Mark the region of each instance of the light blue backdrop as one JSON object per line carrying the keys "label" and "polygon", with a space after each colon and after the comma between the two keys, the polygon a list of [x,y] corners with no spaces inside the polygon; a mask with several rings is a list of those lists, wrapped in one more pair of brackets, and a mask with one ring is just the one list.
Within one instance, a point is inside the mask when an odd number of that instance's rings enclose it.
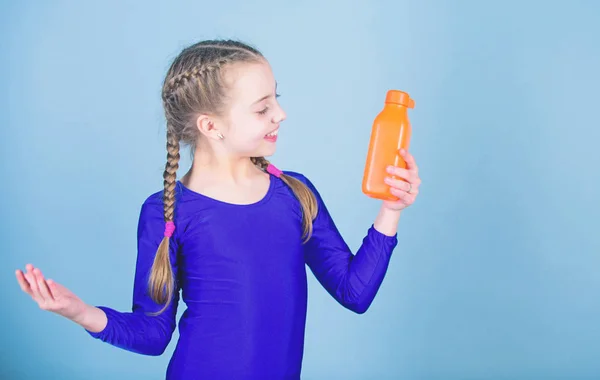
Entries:
{"label": "light blue backdrop", "polygon": [[41,310],[18,288],[13,272],[31,261],[91,304],[106,304],[124,311],[130,309],[138,209],[147,195],[161,189],[166,154],[159,87],[170,61],[183,46],[205,38],[238,38],[258,46],[272,62],[288,119],[283,125],[276,162],[282,168],[304,172],[317,185],[349,244],[356,249],[380,206],[360,193],[360,184],[371,125],[389,87],[408,91],[417,101],[411,115],[414,131],[411,149],[421,167],[423,186],[418,202],[403,214],[399,232],[400,242],[378,297],[366,315],[355,315],[336,304],[310,275],[310,295],[303,379],[591,379],[600,377],[600,169],[598,106],[600,82],[600,4],[591,0],[564,3],[493,1],[363,1],[350,8],[346,1],[232,1],[226,2],[12,1],[0,5],[2,186],[0,357],[0,379],[161,379],[178,334],[162,357],[145,357],[120,350],[93,339],[73,323]]}

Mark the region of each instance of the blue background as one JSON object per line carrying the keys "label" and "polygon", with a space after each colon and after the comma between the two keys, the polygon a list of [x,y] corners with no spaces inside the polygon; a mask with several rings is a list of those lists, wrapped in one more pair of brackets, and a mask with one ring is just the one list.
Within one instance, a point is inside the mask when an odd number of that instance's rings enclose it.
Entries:
{"label": "blue background", "polygon": [[13,272],[30,261],[91,304],[105,304],[124,311],[130,310],[139,207],[148,194],[160,190],[166,154],[160,84],[171,60],[184,46],[204,38],[237,38],[261,48],[273,66],[288,119],[282,126],[275,162],[280,168],[304,172],[317,185],[350,246],[356,250],[380,205],[359,190],[371,126],[389,88],[407,90],[417,102],[410,115],[413,126],[411,149],[420,167],[423,184],[417,203],[403,213],[399,229],[399,244],[378,297],[364,316],[343,310],[311,277],[303,379],[600,379],[600,169],[598,106],[600,81],[600,4],[591,0],[555,3],[538,1],[361,1],[352,9],[346,1],[158,2],[3,1],[0,7],[0,119],[2,197],[0,327],[0,379],[162,379],[178,334],[162,357],[147,357],[120,350],[89,337],[78,325],[42,310],[18,288]]}

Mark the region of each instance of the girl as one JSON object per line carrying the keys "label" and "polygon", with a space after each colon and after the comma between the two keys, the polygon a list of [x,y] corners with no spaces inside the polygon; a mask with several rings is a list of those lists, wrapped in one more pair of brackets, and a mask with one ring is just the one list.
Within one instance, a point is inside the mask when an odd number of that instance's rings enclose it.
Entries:
{"label": "girl", "polygon": [[[277,101],[276,84],[269,63],[257,49],[235,41],[204,41],[184,49],[172,64],[164,82],[162,96],[167,125],[167,162],[164,174],[164,190],[150,195],[141,207],[138,229],[138,247],[132,312],[120,312],[105,306],[96,307],[86,304],[64,286],[45,278],[40,270],[28,263],[25,273],[17,269],[16,276],[23,291],[30,295],[42,309],[57,313],[81,325],[91,336],[123,349],[146,355],[161,355],[171,340],[181,291],[186,308],[179,322],[180,336],[167,370],[167,379],[300,379],[307,303],[306,264],[331,296],[344,307],[357,313],[364,313],[372,302],[385,275],[392,252],[397,243],[396,230],[401,211],[415,201],[421,183],[413,157],[407,152],[401,152],[408,164],[407,169],[389,167],[389,175],[407,180],[387,179],[393,193],[400,200],[384,202],[376,219],[369,229],[358,252],[354,256],[340,235],[321,197],[311,182],[303,174],[278,170],[263,157],[274,154],[280,123],[287,117]],[[180,154],[180,144],[188,144],[194,153],[192,168],[178,182],[176,175]]]}

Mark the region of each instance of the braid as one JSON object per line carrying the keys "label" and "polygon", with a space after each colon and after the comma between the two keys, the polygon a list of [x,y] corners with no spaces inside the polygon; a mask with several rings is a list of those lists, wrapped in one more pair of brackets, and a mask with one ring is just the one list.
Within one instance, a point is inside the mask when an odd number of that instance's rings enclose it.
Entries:
{"label": "braid", "polygon": [[163,92],[163,99],[167,98],[179,88],[184,85],[193,78],[200,76],[200,67],[197,66],[189,70],[181,73],[173,77],[166,83],[165,88]]}
{"label": "braid", "polygon": [[262,157],[252,157],[251,159],[252,163],[258,167],[260,169],[264,171],[266,171],[267,168],[269,164],[269,162],[266,158]]}
{"label": "braid", "polygon": [[[318,206],[316,198],[313,192],[308,187],[306,184],[294,177],[284,174],[282,174],[280,178],[292,191],[300,203],[302,211],[303,243],[307,242],[311,238],[313,227],[313,221],[316,217],[318,210]],[[266,171],[270,163],[265,157],[252,157],[251,160],[259,169]]]}
{"label": "braid", "polygon": [[164,212],[165,222],[174,221],[175,194],[176,176],[179,167],[180,153],[180,149],[179,142],[172,132],[167,132],[167,161],[163,175],[164,181]]}
{"label": "braid", "polygon": [[[164,305],[163,309],[154,314],[160,314],[167,308],[173,296],[175,289],[175,281],[170,260],[169,237],[165,236],[159,246],[153,265],[154,270],[150,274],[149,284],[152,299],[156,302]],[[164,218],[165,222],[174,222],[176,176],[180,158],[180,147],[179,140],[167,125],[167,161],[163,175],[164,181],[163,201],[164,209]]]}
{"label": "braid", "polygon": [[202,80],[204,75],[210,74],[220,69],[232,60],[231,57],[226,57],[212,62],[198,65],[189,70],[187,70],[173,77],[165,84],[165,88],[163,92],[163,100],[168,102],[174,100],[173,96],[179,88],[184,87],[189,82],[193,80]]}

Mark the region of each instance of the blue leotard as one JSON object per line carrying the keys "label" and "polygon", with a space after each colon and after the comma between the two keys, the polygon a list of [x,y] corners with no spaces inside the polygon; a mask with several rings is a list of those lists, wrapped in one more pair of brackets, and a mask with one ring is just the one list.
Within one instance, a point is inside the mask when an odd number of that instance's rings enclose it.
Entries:
{"label": "blue leotard", "polygon": [[294,172],[284,172],[306,183],[317,197],[319,210],[313,225],[312,238],[302,245],[301,207],[291,190],[281,179],[271,175],[269,189],[263,199],[251,205],[236,205],[222,202],[192,191],[178,181],[176,187],[175,231],[170,241],[170,255],[178,290],[169,308],[157,317],[146,314],[162,309],[147,294],[147,281],[157,248],[163,237],[164,227],[162,191],[151,195],[141,208],[138,230],[138,252],[134,287],[132,312],[120,312],[108,307],[100,306],[107,313],[108,323],[104,330],[90,335],[120,348],[146,355],[161,355],[169,343],[176,325],[177,307],[181,296],[186,308],[179,322],[179,339],[167,370],[168,380],[215,379],[300,379],[307,307],[307,265],[327,291],[344,307],[357,313],[366,312],[381,284],[397,241],[396,236],[386,236],[370,226],[358,251],[353,254],[338,231],[319,193],[306,177]]}

